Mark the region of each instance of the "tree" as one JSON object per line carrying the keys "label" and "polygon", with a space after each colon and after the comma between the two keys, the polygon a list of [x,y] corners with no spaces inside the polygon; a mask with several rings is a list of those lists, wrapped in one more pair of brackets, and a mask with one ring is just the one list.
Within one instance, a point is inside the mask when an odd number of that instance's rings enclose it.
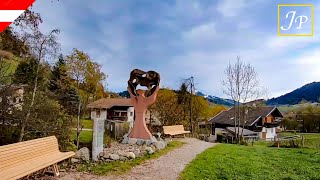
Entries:
{"label": "tree", "polygon": [[187,86],[186,82],[182,82],[182,83],[178,92],[177,91],[178,97],[178,104],[183,107],[181,108],[183,109],[181,113],[182,113],[181,118],[182,116],[182,121],[188,121],[187,117],[189,117],[190,113],[189,115],[190,109],[188,108],[190,105],[190,97],[191,97],[189,92],[188,91],[188,84]]}
{"label": "tree", "polygon": [[[251,64],[240,61],[240,57],[237,57],[237,60],[235,64],[229,64],[225,71],[225,78],[222,82],[224,88],[223,92],[228,96],[235,102],[234,107],[234,124],[236,129],[236,139],[238,143],[240,139],[239,134],[240,134],[239,130],[242,123],[244,128],[246,122],[244,113],[241,113],[242,110],[247,111],[246,103],[250,100],[255,100],[262,96],[265,92],[260,86],[258,79],[258,75],[254,68]],[[242,103],[245,105],[241,108],[240,103]]]}
{"label": "tree", "polygon": [[[39,64],[38,63],[35,58],[30,58],[20,61],[20,62],[15,71],[13,75],[12,80],[14,84],[23,84],[28,85],[26,89],[27,90],[33,89],[35,84],[35,80],[37,76],[38,77],[37,82],[38,86],[37,87],[38,90],[46,90],[47,88],[47,84],[49,80],[50,65],[46,63],[43,62]],[[37,69],[39,65],[39,69],[37,73],[37,70]]]}
{"label": "tree", "polygon": [[182,123],[184,123],[179,121],[179,115],[182,109],[181,108],[177,102],[178,96],[177,98],[177,94],[173,91],[168,89],[160,89],[156,101],[150,108],[152,111],[156,111],[157,116],[162,125],[176,125]]}
{"label": "tree", "polygon": [[25,43],[11,27],[9,27],[0,33],[0,49],[4,51],[10,52],[14,55],[19,57],[20,56],[28,53],[29,51],[29,50]]}
{"label": "tree", "polygon": [[76,90],[71,83],[71,79],[68,77],[66,63],[63,56],[64,55],[60,55],[51,72],[51,75],[49,84],[48,88],[51,92],[53,97],[58,100],[60,104],[64,107],[67,113],[71,115],[76,115],[77,113],[76,114],[77,105],[79,101],[79,97],[76,91]]}
{"label": "tree", "polygon": [[45,60],[47,58],[55,56],[60,46],[58,42],[57,41],[57,35],[61,31],[54,29],[56,30],[53,30],[47,34],[43,34],[39,31],[35,31],[35,32],[31,34],[28,34],[24,37],[26,37],[28,47],[30,47],[31,55],[31,56],[35,58],[36,62],[36,66],[34,83],[32,93],[32,97],[30,103],[30,107],[26,115],[24,120],[22,121],[20,135],[19,141],[22,141],[25,133],[25,128],[28,122],[31,112],[32,107],[34,106],[34,102],[38,88],[38,83],[40,67],[41,62]]}
{"label": "tree", "polygon": [[[28,122],[25,126],[24,133],[24,139],[26,140],[43,137],[55,135],[58,139],[60,148],[64,150],[68,149],[71,145],[70,137],[72,130],[72,125],[73,125],[71,116],[67,115],[62,106],[56,101],[47,96],[46,92],[39,91],[33,100],[33,92],[30,92],[24,95],[24,105],[21,111],[15,113],[16,118],[20,119],[24,119],[27,114],[30,113],[28,120]],[[31,101],[34,101],[34,104],[31,108]]]}
{"label": "tree", "polygon": [[315,106],[310,105],[306,107],[297,112],[297,114],[298,120],[302,120],[302,131],[305,132],[320,132],[320,108]]}
{"label": "tree", "polygon": [[13,75],[12,64],[12,54],[6,51],[0,50],[0,93],[9,85],[10,85],[11,79],[12,73]]}
{"label": "tree", "polygon": [[78,105],[77,129],[77,147],[79,147],[79,140],[80,134],[82,130],[82,122],[81,117],[83,113],[84,107],[86,107],[90,100],[94,100],[97,96],[98,91],[100,95],[104,93],[101,93],[102,81],[106,78],[105,74],[101,70],[101,66],[93,61],[89,56],[89,55],[84,52],[74,48],[72,53],[66,57],[66,63],[68,71],[68,76],[72,78],[73,84],[76,88],[78,95],[79,93],[80,99]]}

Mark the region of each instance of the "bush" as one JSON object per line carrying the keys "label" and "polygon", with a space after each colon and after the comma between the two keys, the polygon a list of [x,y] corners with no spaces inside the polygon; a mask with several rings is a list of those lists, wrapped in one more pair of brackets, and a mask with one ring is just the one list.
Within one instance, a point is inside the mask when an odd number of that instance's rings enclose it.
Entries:
{"label": "bush", "polygon": [[110,145],[111,147],[112,140],[111,136],[107,134],[105,134],[104,139],[104,144],[109,147]]}
{"label": "bush", "polygon": [[[291,139],[293,140],[281,141],[280,140],[279,145],[280,147],[293,148],[300,148],[302,147],[302,143],[300,139]],[[276,142],[275,141],[273,146],[276,147],[278,146],[278,143]]]}

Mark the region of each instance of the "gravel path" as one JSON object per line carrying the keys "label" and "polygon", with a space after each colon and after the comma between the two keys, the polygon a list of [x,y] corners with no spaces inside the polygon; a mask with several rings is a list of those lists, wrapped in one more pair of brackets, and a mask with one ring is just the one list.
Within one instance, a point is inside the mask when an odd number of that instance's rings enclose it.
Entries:
{"label": "gravel path", "polygon": [[118,176],[100,176],[78,173],[62,174],[60,180],[77,180],[81,179],[96,180],[132,179],[163,179],[167,180],[174,179],[178,179],[180,173],[190,161],[192,161],[196,156],[198,154],[210,147],[214,146],[216,144],[206,142],[191,138],[178,139],[178,140],[188,143],[183,146],[168,153],[156,159],[150,160],[140,165],[135,167],[130,171],[125,174]]}

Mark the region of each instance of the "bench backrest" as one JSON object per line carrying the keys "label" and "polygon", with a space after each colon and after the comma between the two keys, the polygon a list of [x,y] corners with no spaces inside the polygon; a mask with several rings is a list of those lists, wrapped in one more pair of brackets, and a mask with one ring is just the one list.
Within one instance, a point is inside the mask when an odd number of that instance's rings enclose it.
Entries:
{"label": "bench backrest", "polygon": [[175,125],[173,126],[163,126],[163,129],[165,134],[173,132],[177,132],[184,131],[184,129],[183,125]]}
{"label": "bench backrest", "polygon": [[53,153],[55,152],[59,152],[58,142],[56,137],[55,136],[51,136],[49,137],[41,138],[33,140],[26,141],[12,144],[3,146],[0,146],[0,169],[7,167],[7,168],[16,164],[20,162],[47,154]]}

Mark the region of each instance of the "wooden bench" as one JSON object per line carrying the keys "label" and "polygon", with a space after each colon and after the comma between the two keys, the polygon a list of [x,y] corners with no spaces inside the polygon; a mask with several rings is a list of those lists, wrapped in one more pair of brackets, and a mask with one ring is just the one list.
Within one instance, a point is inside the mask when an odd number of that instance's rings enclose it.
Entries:
{"label": "wooden bench", "polygon": [[189,131],[185,131],[183,125],[176,125],[172,126],[163,126],[164,134],[166,135],[170,135],[170,139],[171,137],[172,136],[179,135],[183,134],[183,135],[191,132]]}
{"label": "wooden bench", "polygon": [[0,179],[9,180],[18,179],[40,170],[44,169],[52,165],[53,171],[55,176],[59,176],[59,172],[57,164],[59,162],[75,155],[75,152],[60,152],[59,150],[57,138],[54,135],[49,137],[41,138],[3,146],[0,146]]}

